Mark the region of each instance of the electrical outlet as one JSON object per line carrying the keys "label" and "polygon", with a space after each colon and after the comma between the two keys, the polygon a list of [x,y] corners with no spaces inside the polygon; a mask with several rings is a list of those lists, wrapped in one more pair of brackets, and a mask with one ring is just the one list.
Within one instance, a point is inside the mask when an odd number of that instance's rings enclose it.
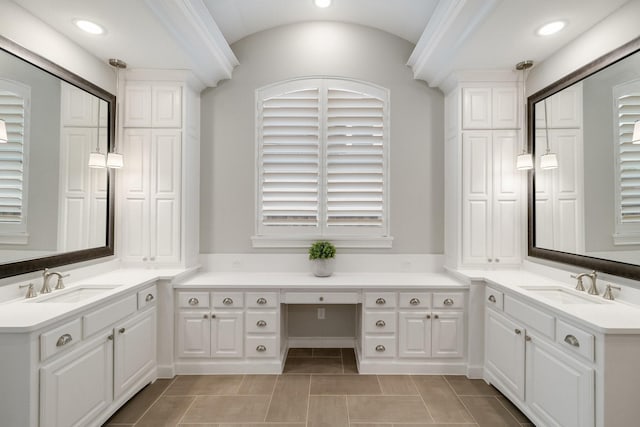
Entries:
{"label": "electrical outlet", "polygon": [[324,320],[325,318],[325,308],[318,308],[318,312],[317,315],[319,320]]}

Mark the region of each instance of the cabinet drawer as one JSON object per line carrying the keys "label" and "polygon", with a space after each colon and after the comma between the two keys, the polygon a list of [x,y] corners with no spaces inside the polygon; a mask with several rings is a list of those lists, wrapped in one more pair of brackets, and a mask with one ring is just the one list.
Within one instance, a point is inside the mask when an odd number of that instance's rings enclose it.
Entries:
{"label": "cabinet drawer", "polygon": [[277,356],[277,339],[275,335],[270,335],[268,336],[252,336],[246,338],[246,356],[249,357],[272,358]]}
{"label": "cabinet drawer", "polygon": [[245,295],[246,303],[248,308],[273,308],[277,307],[278,303],[278,294],[274,292],[260,292],[262,293],[247,292]]}
{"label": "cabinet drawer", "polygon": [[137,311],[137,295],[133,294],[121,300],[106,306],[84,316],[83,319],[83,335],[85,338],[105,328],[123,318]]}
{"label": "cabinet drawer", "polygon": [[358,292],[287,292],[284,296],[284,302],[288,304],[323,304],[321,303],[330,304],[357,304],[359,301],[359,296]]}
{"label": "cabinet drawer", "polygon": [[178,292],[178,301],[179,307],[196,308],[209,308],[209,292]]}
{"label": "cabinet drawer", "polygon": [[464,308],[465,302],[464,293],[460,292],[439,292],[433,294],[433,308],[441,309],[456,308],[454,309]]}
{"label": "cabinet drawer", "polygon": [[486,287],[485,292],[485,303],[489,306],[501,311],[503,310],[503,293],[494,289],[490,287]]}
{"label": "cabinet drawer", "polygon": [[431,306],[430,302],[431,298],[431,293],[409,292],[400,292],[399,295],[399,306],[403,308],[427,308]]}
{"label": "cabinet drawer", "polygon": [[244,307],[244,296],[242,292],[212,292],[212,307],[217,308],[240,308]]}
{"label": "cabinet drawer", "polygon": [[578,354],[590,361],[594,361],[595,349],[595,339],[593,335],[565,322],[558,320],[557,325],[557,341],[561,346],[562,348]]}
{"label": "cabinet drawer", "polygon": [[555,332],[555,318],[551,315],[530,306],[507,295],[504,298],[504,312],[512,316],[520,321],[542,333],[548,337],[554,340]]}
{"label": "cabinet drawer", "polygon": [[396,333],[396,312],[378,311],[369,311],[365,313],[364,320],[364,333]]}
{"label": "cabinet drawer", "polygon": [[274,311],[251,311],[246,313],[246,333],[275,333],[277,330],[277,313]]}
{"label": "cabinet drawer", "polygon": [[71,347],[78,342],[80,342],[82,337],[81,330],[82,330],[81,319],[79,318],[62,325],[50,331],[44,333],[40,335],[40,344],[41,360],[44,360],[59,352]]}
{"label": "cabinet drawer", "polygon": [[144,308],[155,303],[157,299],[157,288],[154,284],[153,286],[147,288],[137,293],[137,301],[139,310]]}
{"label": "cabinet drawer", "polygon": [[390,292],[377,292],[373,293],[365,293],[365,306],[369,308],[375,308],[396,307],[396,293]]}
{"label": "cabinet drawer", "polygon": [[364,354],[366,358],[394,358],[396,355],[396,336],[366,336],[364,342]]}

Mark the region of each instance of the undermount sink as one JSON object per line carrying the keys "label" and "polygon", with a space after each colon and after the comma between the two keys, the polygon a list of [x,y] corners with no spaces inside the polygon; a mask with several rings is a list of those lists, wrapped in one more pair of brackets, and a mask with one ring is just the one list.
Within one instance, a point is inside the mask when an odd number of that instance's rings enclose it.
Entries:
{"label": "undermount sink", "polygon": [[87,285],[85,286],[81,285],[62,291],[55,291],[50,295],[28,301],[28,302],[41,303],[71,303],[80,302],[101,294],[118,287],[118,285]]}
{"label": "undermount sink", "polygon": [[555,287],[551,288],[547,287],[522,287],[526,290],[541,298],[554,302],[564,304],[602,304],[606,302],[599,298],[585,294],[584,295],[572,290],[559,287]]}

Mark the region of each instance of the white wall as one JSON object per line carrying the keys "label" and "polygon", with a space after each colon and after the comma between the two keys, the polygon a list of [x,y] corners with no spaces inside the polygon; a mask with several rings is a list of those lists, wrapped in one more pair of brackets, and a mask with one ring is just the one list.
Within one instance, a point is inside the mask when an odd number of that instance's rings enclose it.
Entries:
{"label": "white wall", "polygon": [[411,43],[379,30],[349,24],[317,22],[284,26],[258,33],[237,42],[231,47],[241,63],[234,72],[233,79],[222,83],[216,88],[206,90],[202,95],[201,202],[201,253],[245,253],[266,251],[252,249],[250,238],[255,232],[255,181],[256,177],[254,124],[255,110],[255,90],[270,83],[305,76],[337,76],[364,80],[391,89],[391,159],[390,188],[391,233],[394,238],[392,253],[442,253],[444,224],[443,203],[444,156],[443,151],[443,96],[438,90],[429,88],[424,82],[414,80],[411,71],[405,64],[413,48]]}

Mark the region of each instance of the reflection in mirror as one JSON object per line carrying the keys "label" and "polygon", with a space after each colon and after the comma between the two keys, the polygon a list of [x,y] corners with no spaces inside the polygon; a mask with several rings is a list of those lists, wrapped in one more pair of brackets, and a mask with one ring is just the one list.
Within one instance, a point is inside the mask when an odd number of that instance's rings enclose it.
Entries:
{"label": "reflection in mirror", "polygon": [[88,168],[89,154],[97,149],[105,155],[108,151],[113,122],[113,96],[86,81],[5,39],[0,40],[0,71],[0,123],[6,124],[7,142],[0,141],[0,278],[8,276],[108,255],[113,254],[111,202],[114,196],[109,194],[110,180],[108,170]]}
{"label": "reflection in mirror", "polygon": [[[530,226],[534,232],[530,234],[530,255],[572,263],[615,273],[625,269],[627,277],[640,277],[640,268],[605,262],[610,261],[640,266],[640,145],[632,142],[633,127],[640,119],[640,54],[637,49],[640,42],[636,39],[610,60],[611,65],[594,69],[599,63],[595,61],[590,70],[582,69],[546,89],[530,97],[530,140],[535,154],[534,193],[530,198]],[[544,169],[540,163],[547,148],[557,155],[558,166],[554,169]],[[575,83],[566,85],[572,76]]]}

